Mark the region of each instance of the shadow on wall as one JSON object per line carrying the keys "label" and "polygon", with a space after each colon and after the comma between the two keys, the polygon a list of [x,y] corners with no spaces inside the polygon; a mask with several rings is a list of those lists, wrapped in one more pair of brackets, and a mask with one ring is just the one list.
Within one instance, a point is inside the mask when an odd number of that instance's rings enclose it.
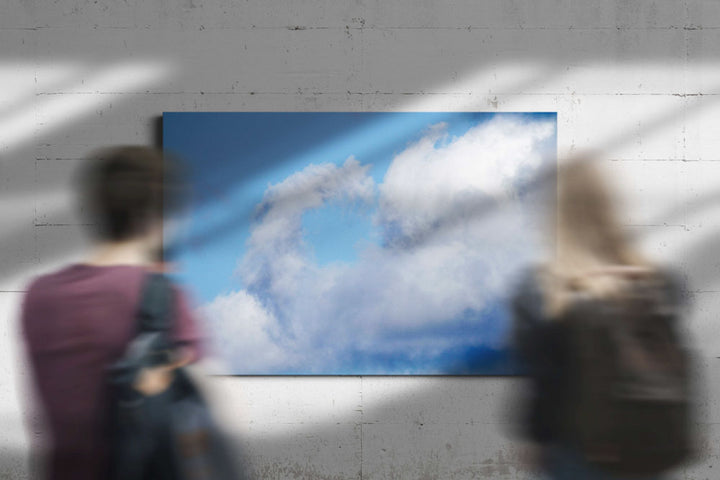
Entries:
{"label": "shadow on wall", "polygon": [[[515,413],[524,386],[520,379],[463,377],[364,377],[357,382],[359,401],[343,410],[330,407],[331,412],[291,419],[281,410],[273,417],[257,423],[246,413],[238,411],[237,418],[230,415],[221,416],[233,432],[237,447],[246,463],[246,475],[251,478],[300,478],[332,480],[404,478],[423,479],[473,479],[477,478],[527,480],[538,478],[532,446],[518,437],[519,427]],[[221,398],[214,398],[218,405],[226,405],[229,412],[243,409],[242,390],[253,390],[254,379],[246,377],[215,378]],[[705,426],[698,426],[700,456],[677,471],[677,478],[705,478],[713,470],[704,461],[714,457],[714,443]],[[310,377],[262,378],[264,384],[286,384],[288,391],[306,391],[325,380],[332,382],[336,378]],[[392,392],[379,401],[374,395],[382,388]],[[717,374],[719,366],[706,364],[700,369]],[[272,402],[272,408],[282,408],[280,402]],[[324,397],[320,403],[330,403]]]}
{"label": "shadow on wall", "polygon": [[[396,478],[440,479],[445,478],[502,478],[525,479],[536,478],[528,446],[507,434],[514,429],[509,420],[508,400],[518,397],[519,381],[499,378],[448,377],[352,377],[363,392],[387,389],[389,384],[398,385],[390,388],[393,393],[366,406],[361,398],[357,404],[340,408],[330,407],[330,411],[286,420],[285,412],[280,412],[271,421],[256,423],[249,417],[238,419],[228,415],[220,416],[229,423],[225,426],[235,433],[236,445],[246,462],[246,475],[251,478],[373,479]],[[218,393],[223,392],[215,401],[230,411],[242,405],[240,390],[252,389],[253,379],[246,377],[216,378]],[[288,390],[302,391],[337,379],[330,377],[284,377],[280,378],[262,378],[263,382],[289,385]],[[508,414],[497,417],[505,409]]]}

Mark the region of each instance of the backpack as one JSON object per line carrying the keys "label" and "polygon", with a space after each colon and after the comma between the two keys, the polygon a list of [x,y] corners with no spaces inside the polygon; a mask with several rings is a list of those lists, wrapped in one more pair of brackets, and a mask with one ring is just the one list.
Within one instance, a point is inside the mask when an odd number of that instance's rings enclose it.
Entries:
{"label": "backpack", "polygon": [[565,420],[568,437],[589,463],[608,473],[648,475],[659,473],[680,464],[691,454],[690,389],[690,357],[675,327],[678,319],[678,306],[665,278],[654,274],[628,281],[628,288],[617,298],[602,300],[577,297],[567,309],[563,320],[567,326],[570,370]]}
{"label": "backpack", "polygon": [[179,480],[200,479],[227,480],[240,478],[240,471],[235,463],[235,455],[213,420],[205,400],[185,369],[179,368],[174,371],[174,378],[169,388],[157,395],[145,396],[132,387],[141,368],[171,363],[173,345],[168,334],[173,316],[173,291],[169,280],[162,274],[148,274],[145,280],[137,313],[137,334],[127,348],[123,357],[110,366],[108,373],[110,400],[108,431],[110,447],[110,471],[108,478],[115,480]]}

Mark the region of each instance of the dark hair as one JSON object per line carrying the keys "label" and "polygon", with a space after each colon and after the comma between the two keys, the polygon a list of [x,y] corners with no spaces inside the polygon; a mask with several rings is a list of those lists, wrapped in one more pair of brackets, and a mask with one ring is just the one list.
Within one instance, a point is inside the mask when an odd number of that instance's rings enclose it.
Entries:
{"label": "dark hair", "polygon": [[129,239],[144,234],[153,222],[162,221],[163,215],[171,213],[179,207],[182,188],[179,166],[157,149],[143,146],[122,146],[100,150],[89,157],[80,177],[83,210],[89,214],[90,223],[96,235],[102,240],[116,241]]}

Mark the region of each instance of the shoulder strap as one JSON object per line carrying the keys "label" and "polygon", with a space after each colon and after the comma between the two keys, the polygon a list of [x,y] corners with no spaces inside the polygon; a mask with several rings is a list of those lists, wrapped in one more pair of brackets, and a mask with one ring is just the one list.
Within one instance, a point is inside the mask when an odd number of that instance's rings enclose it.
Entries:
{"label": "shoulder strap", "polygon": [[169,332],[172,316],[172,290],[170,281],[163,274],[149,273],[143,278],[139,304],[135,313],[136,334],[127,347],[122,357],[110,366],[110,381],[115,387],[120,389],[118,394],[128,398],[137,399],[137,393],[132,386],[138,369],[148,366],[159,365],[168,363],[171,353],[171,344]]}
{"label": "shoulder strap", "polygon": [[171,326],[173,298],[173,294],[170,281],[165,275],[158,273],[151,273],[146,275],[141,294],[140,302],[137,313],[137,333],[150,333],[161,332],[168,333]]}

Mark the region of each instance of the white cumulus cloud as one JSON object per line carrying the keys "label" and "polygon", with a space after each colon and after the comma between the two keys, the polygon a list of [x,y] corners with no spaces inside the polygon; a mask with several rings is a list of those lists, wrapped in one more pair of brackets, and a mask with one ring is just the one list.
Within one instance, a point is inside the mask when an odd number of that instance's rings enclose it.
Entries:
{"label": "white cumulus cloud", "polygon": [[217,354],[231,368],[239,368],[251,370],[270,368],[284,364],[287,360],[287,355],[279,342],[282,337],[277,330],[277,321],[271,313],[267,311],[255,297],[242,290],[216,297],[212,302],[201,307],[199,314],[206,322],[212,342],[213,353]]}
{"label": "white cumulus cloud", "polygon": [[[232,369],[247,373],[271,373],[277,371],[327,372],[348,362],[348,355],[402,355],[406,358],[431,358],[458,346],[501,346],[500,326],[478,321],[467,327],[467,312],[475,312],[478,319],[502,297],[517,270],[537,256],[540,242],[517,186],[544,165],[543,146],[554,134],[554,122],[510,119],[499,116],[456,137],[450,137],[442,124],[433,127],[419,140],[394,157],[380,186],[368,175],[368,166],[351,157],[342,165],[311,165],[267,189],[237,271],[245,289],[219,297],[204,307],[204,315],[217,327],[213,334],[222,339],[221,354],[230,360]],[[368,244],[355,263],[316,264],[303,238],[302,215],[306,212],[340,201],[360,202],[375,207],[374,221],[386,240],[382,245]]]}
{"label": "white cumulus cloud", "polygon": [[[537,146],[554,134],[554,122],[525,122],[509,118],[497,117],[487,123],[476,126],[458,138],[450,138],[442,124],[430,129],[427,135],[395,157],[385,176],[381,189],[381,215],[384,222],[397,224],[409,236],[418,229],[427,229],[440,220],[459,215],[467,215],[467,205],[473,206],[473,201],[488,197],[504,200],[512,197],[516,192],[518,176],[524,170],[534,170],[540,166],[546,153]],[[438,142],[445,145],[437,147]]]}

